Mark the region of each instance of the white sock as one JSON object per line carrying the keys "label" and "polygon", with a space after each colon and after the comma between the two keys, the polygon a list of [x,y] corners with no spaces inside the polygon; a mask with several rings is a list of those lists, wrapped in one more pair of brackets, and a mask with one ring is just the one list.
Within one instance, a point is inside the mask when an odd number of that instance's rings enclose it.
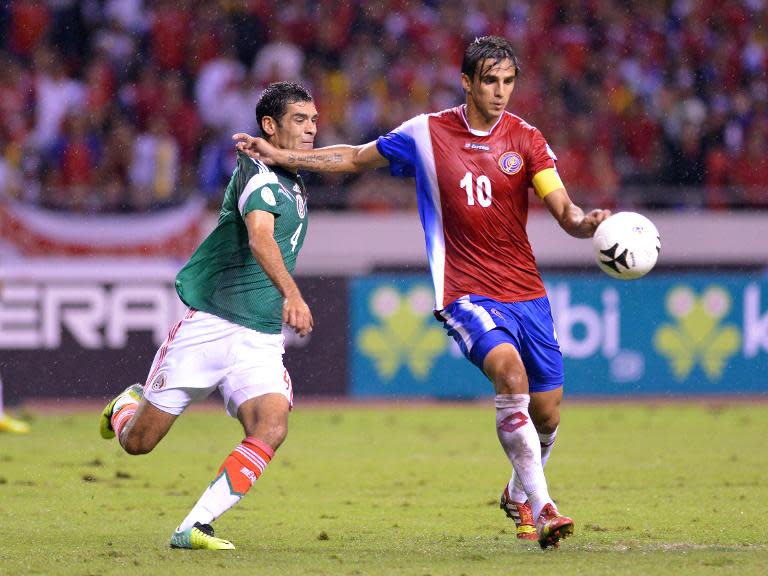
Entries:
{"label": "white sock", "polygon": [[541,449],[538,436],[529,414],[528,409],[530,398],[528,394],[496,395],[496,413],[497,433],[501,444],[510,461],[531,505],[534,519],[537,519],[542,508],[547,504],[552,502],[548,492],[541,459]]}
{"label": "white sock", "polygon": [[[557,434],[557,428],[551,433],[537,433],[540,440],[542,468],[545,467],[552,450]],[[508,491],[513,502],[524,502],[527,497],[518,477],[513,468],[511,478],[508,484]]]}
{"label": "white sock", "polygon": [[256,437],[246,437],[225,460],[219,470],[217,476],[204,492],[177,530],[182,531],[193,526],[197,522],[204,524],[209,524],[240,501],[264,471],[274,455],[274,449]]}
{"label": "white sock", "polygon": [[187,516],[178,527],[176,531],[182,531],[192,527],[195,523],[210,524],[222,513],[236,504],[243,496],[232,494],[226,478],[222,475],[208,487]]}

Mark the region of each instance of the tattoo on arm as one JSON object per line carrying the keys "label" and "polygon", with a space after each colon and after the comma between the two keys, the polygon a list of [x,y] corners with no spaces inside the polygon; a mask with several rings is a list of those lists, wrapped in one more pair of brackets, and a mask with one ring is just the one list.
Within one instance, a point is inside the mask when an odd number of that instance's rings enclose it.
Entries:
{"label": "tattoo on arm", "polygon": [[343,162],[342,155],[338,153],[319,153],[301,154],[289,153],[288,158],[288,163],[292,165],[298,163],[308,165],[322,165],[339,164]]}

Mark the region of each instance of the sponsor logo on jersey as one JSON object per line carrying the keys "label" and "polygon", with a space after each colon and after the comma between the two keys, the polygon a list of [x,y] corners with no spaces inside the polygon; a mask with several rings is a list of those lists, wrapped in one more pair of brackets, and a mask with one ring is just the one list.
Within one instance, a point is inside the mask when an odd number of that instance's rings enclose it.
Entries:
{"label": "sponsor logo on jersey", "polygon": [[160,390],[165,387],[166,381],[166,373],[159,373],[154,379],[151,385],[151,390],[156,391]]}
{"label": "sponsor logo on jersey", "polygon": [[487,152],[490,151],[490,146],[483,144],[479,144],[470,142],[466,142],[464,148],[467,149],[472,150],[483,151]]}
{"label": "sponsor logo on jersey", "polygon": [[276,200],[273,192],[270,188],[265,186],[261,190],[261,197],[265,203],[271,206],[276,206]]}
{"label": "sponsor logo on jersey", "polygon": [[298,215],[302,220],[305,216],[305,202],[303,198],[300,194],[296,194],[296,204]]}
{"label": "sponsor logo on jersey", "polygon": [[498,162],[499,166],[503,172],[509,175],[517,174],[523,168],[523,160],[520,154],[516,152],[504,152],[499,158]]}

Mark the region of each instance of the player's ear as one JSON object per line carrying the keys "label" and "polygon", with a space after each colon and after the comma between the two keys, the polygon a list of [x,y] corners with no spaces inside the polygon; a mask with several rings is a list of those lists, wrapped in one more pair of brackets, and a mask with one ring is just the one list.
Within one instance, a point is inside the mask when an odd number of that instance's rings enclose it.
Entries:
{"label": "player's ear", "polygon": [[273,117],[269,116],[264,116],[262,119],[262,130],[266,136],[273,136],[276,132],[277,127],[277,123]]}
{"label": "player's ear", "polygon": [[462,87],[465,92],[465,93],[469,93],[471,88],[471,80],[467,74],[463,73],[461,75],[461,81]]}

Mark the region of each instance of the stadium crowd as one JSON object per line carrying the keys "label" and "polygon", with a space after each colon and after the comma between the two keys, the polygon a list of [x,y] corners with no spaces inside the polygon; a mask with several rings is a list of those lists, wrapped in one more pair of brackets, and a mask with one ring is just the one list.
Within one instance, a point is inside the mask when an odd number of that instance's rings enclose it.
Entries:
{"label": "stadium crowd", "polygon": [[[321,119],[317,145],[370,140],[420,112],[437,111],[463,101],[458,73],[466,39],[491,33],[508,37],[516,47],[523,65],[510,109],[541,129],[558,156],[560,172],[572,196],[585,206],[768,207],[768,11],[765,0],[542,0],[537,2],[484,0],[287,0],[277,3],[264,0],[17,0],[0,4],[0,193],[52,208],[82,211],[141,211],[181,201],[190,194],[203,194],[216,206],[234,163],[231,133],[256,130],[253,107],[262,88],[274,80],[300,80],[314,93]],[[387,185],[388,178],[374,175],[362,180],[312,177],[313,205],[379,210],[414,206],[412,194]]]}

